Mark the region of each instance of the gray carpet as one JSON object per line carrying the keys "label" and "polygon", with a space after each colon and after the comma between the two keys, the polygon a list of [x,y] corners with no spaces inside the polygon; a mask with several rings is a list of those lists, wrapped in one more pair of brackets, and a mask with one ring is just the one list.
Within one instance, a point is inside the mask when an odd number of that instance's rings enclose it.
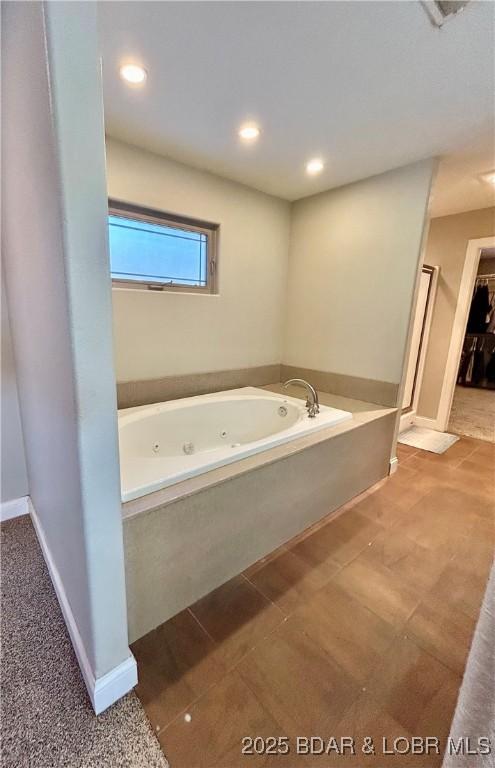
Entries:
{"label": "gray carpet", "polygon": [[167,768],[167,763],[137,697],[131,693],[97,718],[91,708],[59,607],[30,519],[26,516],[1,524],[1,555],[2,629],[1,678],[2,731],[1,762],[3,768],[83,768]]}
{"label": "gray carpet", "polygon": [[449,422],[449,431],[462,435],[469,436],[489,442],[495,443],[495,391],[456,386]]}
{"label": "gray carpet", "polygon": [[478,739],[481,737],[490,739],[491,747],[490,753],[486,755],[460,755],[446,754],[442,768],[493,768],[495,764],[495,697],[494,693],[495,679],[495,565],[494,563],[486,590],[468,659],[451,728],[450,736],[457,745],[458,740],[469,735],[474,748],[478,748]]}

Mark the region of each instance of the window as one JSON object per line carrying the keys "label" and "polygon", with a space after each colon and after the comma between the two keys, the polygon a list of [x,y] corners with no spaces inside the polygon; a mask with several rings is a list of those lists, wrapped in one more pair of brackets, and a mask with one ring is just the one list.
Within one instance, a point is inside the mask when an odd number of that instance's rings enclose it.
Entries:
{"label": "window", "polygon": [[114,284],[130,288],[147,288],[153,290],[172,290],[209,293],[215,292],[216,252],[218,225],[183,218],[110,200],[108,217],[111,273]]}

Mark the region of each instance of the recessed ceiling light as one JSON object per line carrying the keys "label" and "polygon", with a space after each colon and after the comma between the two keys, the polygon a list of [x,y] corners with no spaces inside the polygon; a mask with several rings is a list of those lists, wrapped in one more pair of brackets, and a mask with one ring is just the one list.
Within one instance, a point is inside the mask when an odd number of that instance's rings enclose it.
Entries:
{"label": "recessed ceiling light", "polygon": [[492,185],[495,186],[495,170],[490,172],[483,174],[481,178]]}
{"label": "recessed ceiling light", "polygon": [[321,172],[324,168],[324,164],[322,160],[318,158],[312,158],[306,165],[306,169],[307,173],[311,175],[315,175]]}
{"label": "recessed ceiling light", "polygon": [[239,131],[239,136],[244,140],[248,141],[252,141],[258,138],[260,134],[260,128],[256,125],[251,123],[249,124],[242,125]]}
{"label": "recessed ceiling light", "polygon": [[120,75],[122,79],[131,84],[135,85],[142,84],[146,80],[147,74],[146,70],[142,67],[138,65],[131,64],[127,64],[120,67]]}

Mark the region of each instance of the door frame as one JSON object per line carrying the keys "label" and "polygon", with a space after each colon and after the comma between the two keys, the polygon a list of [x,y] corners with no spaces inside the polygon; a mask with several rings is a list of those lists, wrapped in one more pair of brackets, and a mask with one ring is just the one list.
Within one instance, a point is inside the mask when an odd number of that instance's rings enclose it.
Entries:
{"label": "door frame", "polygon": [[[406,412],[402,413],[400,419],[399,432],[414,424],[417,417],[417,410],[424,371],[429,338],[431,328],[440,271],[440,267],[423,264],[420,271],[430,271],[431,277],[427,299],[419,353],[417,360],[416,370],[411,407]],[[418,297],[417,295],[415,310],[416,311]]]}
{"label": "door frame", "polygon": [[471,239],[468,242],[452,330],[448,354],[437,415],[434,428],[443,432],[447,430],[452,406],[460,361],[467,325],[470,307],[482,249],[495,247],[495,236],[483,238]]}

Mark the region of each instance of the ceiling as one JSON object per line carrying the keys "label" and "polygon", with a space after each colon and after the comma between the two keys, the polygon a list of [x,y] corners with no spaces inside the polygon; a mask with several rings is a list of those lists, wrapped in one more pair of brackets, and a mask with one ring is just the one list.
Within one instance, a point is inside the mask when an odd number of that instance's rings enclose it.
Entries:
{"label": "ceiling", "polygon": [[495,187],[483,178],[483,174],[490,170],[495,170],[495,147],[492,140],[488,140],[483,147],[483,142],[479,142],[477,147],[468,146],[441,159],[439,165],[433,188],[430,204],[430,213],[432,217],[448,215],[495,205]]}
{"label": "ceiling", "polygon": [[[493,204],[492,189],[471,177],[495,169],[493,150],[495,74],[494,49],[494,15],[492,2],[474,2],[441,29],[434,27],[419,2],[99,2],[98,7],[103,66],[106,130],[110,135],[289,200],[293,200],[434,155],[443,156],[434,195],[434,216]],[[118,68],[123,62],[139,63],[149,71],[143,88],[131,88],[119,79]],[[240,123],[255,119],[263,130],[257,143],[244,145],[236,135]],[[313,178],[304,173],[305,162],[316,155],[325,160],[324,172]]]}

